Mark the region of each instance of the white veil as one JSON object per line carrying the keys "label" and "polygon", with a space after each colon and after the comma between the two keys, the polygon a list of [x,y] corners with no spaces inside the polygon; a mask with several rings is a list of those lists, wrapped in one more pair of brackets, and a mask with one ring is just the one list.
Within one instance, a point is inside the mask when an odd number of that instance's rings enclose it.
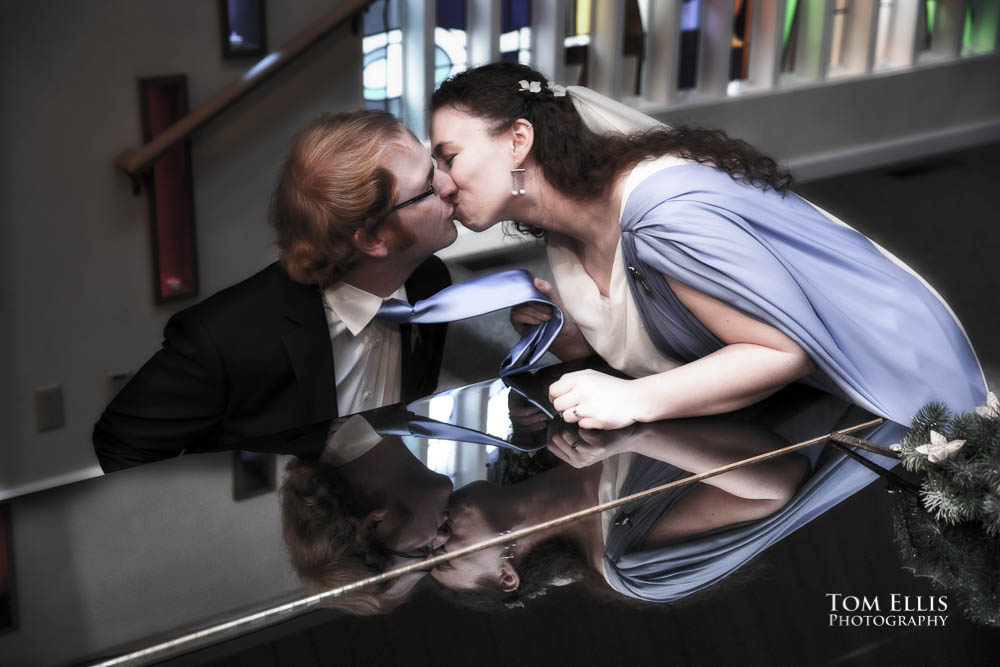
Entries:
{"label": "white veil", "polygon": [[662,127],[664,124],[622,103],[602,95],[588,88],[580,86],[567,86],[566,88],[576,109],[589,129],[600,134],[609,132],[626,133],[637,131],[643,131],[656,127]]}

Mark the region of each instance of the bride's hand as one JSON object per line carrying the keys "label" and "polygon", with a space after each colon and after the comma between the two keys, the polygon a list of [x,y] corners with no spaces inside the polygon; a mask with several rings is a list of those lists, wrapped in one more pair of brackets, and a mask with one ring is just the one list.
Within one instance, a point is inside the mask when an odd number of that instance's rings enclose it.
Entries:
{"label": "bride's hand", "polygon": [[[564,314],[564,323],[560,334],[552,344],[550,348],[551,352],[564,361],[590,356],[593,352],[579,328],[569,317],[558,294],[553,286],[543,279],[537,277],[533,279],[535,287],[548,299],[560,307]],[[551,307],[536,303],[520,304],[511,309],[510,320],[514,329],[520,334],[525,326],[538,324],[551,318]]]}
{"label": "bride's hand", "polygon": [[577,468],[585,467],[630,450],[629,446],[634,442],[634,428],[609,431],[581,429],[574,425],[564,424],[550,428],[547,446],[550,452],[565,462]]}
{"label": "bride's hand", "polygon": [[593,370],[584,370],[566,374],[549,387],[549,397],[555,410],[561,414],[564,421],[577,424],[581,428],[606,430],[622,428],[636,422],[641,397],[636,395],[635,381],[616,378]]}

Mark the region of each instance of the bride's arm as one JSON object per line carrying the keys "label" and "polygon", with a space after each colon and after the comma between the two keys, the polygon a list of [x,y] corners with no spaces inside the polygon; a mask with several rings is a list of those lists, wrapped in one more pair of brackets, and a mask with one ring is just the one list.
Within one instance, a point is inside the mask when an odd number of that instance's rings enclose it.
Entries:
{"label": "bride's arm", "polygon": [[[616,430],[589,430],[555,422],[550,425],[548,447],[551,453],[574,467],[585,467],[619,454],[630,452],[661,461],[694,474],[698,474],[745,459],[779,449],[790,444],[776,433],[753,423],[714,418],[665,420]],[[796,452],[743,467],[703,480],[704,484],[715,486],[735,496],[748,499],[789,499],[810,469],[808,459]]]}
{"label": "bride's arm", "polygon": [[754,403],[772,394],[789,383],[815,372],[816,368],[809,356],[797,343],[777,329],[753,318],[709,296],[668,278],[668,284],[681,302],[704,326],[727,345],[713,353],[665,373],[636,380],[637,386],[647,397],[642,406],[638,421],[650,421],[670,417],[715,414],[731,411]]}
{"label": "bride's arm", "polygon": [[636,421],[647,422],[661,419],[725,413],[755,403],[790,383],[814,372],[817,368],[804,350],[795,342],[777,329],[752,318],[711,297],[667,278],[668,282],[678,298],[704,326],[726,344],[716,352],[672,370],[634,380],[620,380],[592,371],[583,371],[566,375],[550,387],[550,397],[556,410],[562,412],[565,420],[585,428],[618,428]]}

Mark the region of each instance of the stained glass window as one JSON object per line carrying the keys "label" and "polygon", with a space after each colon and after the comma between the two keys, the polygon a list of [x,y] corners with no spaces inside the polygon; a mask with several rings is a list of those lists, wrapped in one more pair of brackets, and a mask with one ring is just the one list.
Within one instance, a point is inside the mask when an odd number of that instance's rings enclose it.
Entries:
{"label": "stained glass window", "polygon": [[678,88],[682,90],[692,88],[696,85],[697,75],[697,60],[700,25],[700,0],[684,0],[681,11],[680,53],[678,79]]}
{"label": "stained glass window", "polygon": [[925,51],[932,49],[933,41],[934,24],[937,6],[936,0],[924,0],[918,3],[918,10],[921,15],[919,22],[918,20],[916,42],[918,50]]}
{"label": "stained glass window", "polygon": [[623,76],[622,93],[628,95],[634,94],[638,95],[642,93],[643,72],[645,61],[645,35],[646,15],[637,0],[627,0],[625,7],[624,33],[622,49],[623,57]]}
{"label": "stained glass window", "polygon": [[799,23],[799,12],[800,8],[797,0],[786,0],[784,23],[782,31],[782,61],[781,72],[791,72],[795,70],[795,59],[798,41]]}
{"label": "stained glass window", "polygon": [[220,18],[222,22],[223,42],[223,58],[236,58],[250,56],[261,56],[267,53],[265,11],[263,0],[223,0],[220,4]]}
{"label": "stained glass window", "polygon": [[501,59],[505,61],[530,64],[531,56],[531,0],[502,0],[501,7],[501,23],[500,46]]}
{"label": "stained glass window", "polygon": [[875,68],[885,68],[891,66],[891,50],[893,39],[893,25],[896,19],[896,0],[879,0],[876,34]]}
{"label": "stained glass window", "polygon": [[730,80],[742,80],[747,79],[750,47],[750,29],[753,5],[753,0],[735,0],[734,8],[733,33],[731,41]]}
{"label": "stained glass window", "polygon": [[437,0],[436,7],[434,82],[435,88],[446,78],[467,68],[466,0]]}
{"label": "stained glass window", "polygon": [[398,0],[377,0],[368,6],[364,14],[364,34],[362,42],[363,56],[363,88],[365,108],[384,110],[397,116],[401,115],[401,100],[403,87],[402,34]]}
{"label": "stained glass window", "polygon": [[586,36],[588,39],[583,41],[588,42],[591,29],[592,4],[590,0],[575,0],[568,8],[567,42],[567,46],[580,42],[581,40],[575,40],[571,41],[573,37],[579,37]]}
{"label": "stained glass window", "polygon": [[849,0],[835,0],[832,21],[831,39],[830,66],[832,68],[840,67],[845,65],[845,51],[847,44],[847,23],[849,8]]}
{"label": "stained glass window", "polygon": [[590,39],[592,6],[590,0],[576,0],[567,4],[565,48],[566,83],[587,86],[587,56]]}
{"label": "stained glass window", "polygon": [[993,52],[996,47],[997,31],[1000,20],[1000,0],[968,0],[963,32],[962,47],[962,55],[969,55]]}

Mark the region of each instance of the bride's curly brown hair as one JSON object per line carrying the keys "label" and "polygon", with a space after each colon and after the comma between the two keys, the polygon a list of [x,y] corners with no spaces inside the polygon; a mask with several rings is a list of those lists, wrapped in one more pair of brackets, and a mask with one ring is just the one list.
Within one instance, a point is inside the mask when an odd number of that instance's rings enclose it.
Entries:
{"label": "bride's curly brown hair", "polygon": [[[515,63],[497,62],[464,71],[445,80],[432,96],[430,106],[432,112],[447,106],[492,122],[492,133],[499,134],[510,128],[516,119],[525,119],[532,124],[534,132],[532,154],[547,181],[564,195],[580,201],[593,201],[607,196],[617,176],[645,159],[669,154],[720,168],[736,181],[785,194],[793,184],[792,176],[773,159],[762,154],[744,140],[730,138],[724,131],[690,126],[663,127],[629,134],[598,134],[587,128],[568,95],[557,97],[547,86],[546,78],[534,69]],[[541,92],[521,91],[520,80],[541,83]],[[519,230],[541,237],[541,231],[518,223]]]}

